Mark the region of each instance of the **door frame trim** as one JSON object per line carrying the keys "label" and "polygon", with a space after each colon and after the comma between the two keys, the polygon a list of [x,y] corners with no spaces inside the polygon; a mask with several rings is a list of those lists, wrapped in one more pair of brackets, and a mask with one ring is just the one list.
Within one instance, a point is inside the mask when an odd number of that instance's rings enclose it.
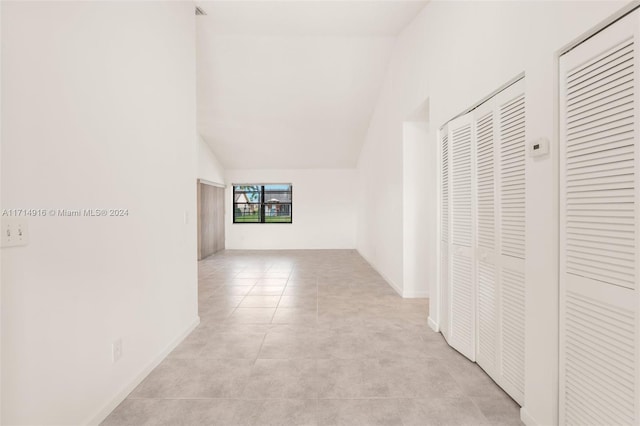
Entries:
{"label": "door frame trim", "polygon": [[197,180],[198,183],[206,184],[206,185],[224,188],[228,187],[223,183],[220,183],[199,178]]}

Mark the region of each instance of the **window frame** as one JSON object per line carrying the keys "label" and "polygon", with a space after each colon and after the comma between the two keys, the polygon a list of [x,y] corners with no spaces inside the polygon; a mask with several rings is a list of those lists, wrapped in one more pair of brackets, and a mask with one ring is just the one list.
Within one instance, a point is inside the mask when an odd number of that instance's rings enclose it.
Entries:
{"label": "window frame", "polygon": [[[255,183],[251,184],[232,184],[232,224],[293,224],[293,184],[289,183],[264,183],[260,184]],[[277,203],[280,205],[289,205],[289,214],[290,220],[285,222],[283,221],[266,221],[265,206],[276,203],[269,203],[265,201],[265,187],[272,185],[285,185],[289,187],[288,192],[290,195],[290,202],[286,203]],[[253,186],[259,188],[260,198],[258,202],[250,203],[236,203],[236,188],[241,186]],[[258,217],[259,221],[236,221],[236,205],[258,205]]]}

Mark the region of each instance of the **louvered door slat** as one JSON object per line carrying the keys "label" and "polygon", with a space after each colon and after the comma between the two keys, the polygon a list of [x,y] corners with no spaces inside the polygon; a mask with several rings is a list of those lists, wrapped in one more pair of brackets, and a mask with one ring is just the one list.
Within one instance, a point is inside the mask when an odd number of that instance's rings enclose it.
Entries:
{"label": "louvered door slat", "polygon": [[453,163],[452,184],[452,223],[453,231],[452,240],[453,244],[466,247],[471,245],[472,233],[471,198],[472,198],[471,175],[471,125],[466,125],[452,132]]}
{"label": "louvered door slat", "polygon": [[495,235],[495,207],[494,184],[494,151],[493,147],[494,141],[493,113],[490,112],[476,121],[477,170],[477,210],[483,214],[479,214],[478,221],[478,246],[486,249],[493,250],[495,243],[494,239]]}
{"label": "louvered door slat", "polygon": [[567,105],[571,107],[586,103],[607,95],[610,91],[619,89],[619,88],[627,85],[634,71],[631,70],[622,72],[615,76],[617,80],[602,82],[601,84],[595,83],[588,88],[588,92],[575,96],[567,100]]}
{"label": "louvered door slat", "polygon": [[[585,304],[584,297],[570,292],[567,297],[566,318],[567,336],[566,357],[568,358],[565,362],[570,374],[566,379],[567,393],[579,391],[584,399],[588,399],[591,406],[595,404],[594,409],[603,414],[605,419],[613,419],[621,424],[634,424],[634,380],[635,376],[634,319],[633,312],[605,306],[594,299],[587,301],[603,309],[611,309],[611,314],[620,317],[615,323],[628,324],[626,335],[620,338],[620,343],[633,357],[624,358],[619,355],[620,347],[608,344],[602,340],[604,330],[597,318],[592,315],[585,315],[575,308],[581,306],[590,312],[590,306]],[[602,404],[604,398],[609,400],[607,404]],[[607,392],[601,392],[606,387]]]}
{"label": "louvered door slat", "polygon": [[605,65],[601,68],[592,70],[587,74],[578,79],[569,82],[567,86],[573,93],[577,93],[597,81],[601,81],[610,77],[624,70],[631,70],[633,66],[633,49],[631,43],[608,59],[609,62],[603,62]]}
{"label": "louvered door slat", "polygon": [[452,259],[451,282],[451,341],[452,345],[465,354],[469,354],[474,337],[474,330],[473,311],[474,313],[472,284],[473,276],[473,270],[470,258],[463,254],[454,252]]}
{"label": "louvered door slat", "polygon": [[441,238],[443,242],[449,242],[449,156],[448,135],[445,129],[441,138],[441,220]]}
{"label": "louvered door slat", "polygon": [[474,207],[475,189],[474,185],[475,151],[475,134],[472,120],[468,117],[461,117],[448,124],[449,134],[448,138],[451,155],[450,159],[451,229],[450,275],[449,306],[449,343],[460,352],[471,360],[475,360],[476,324],[475,318],[476,312],[475,296],[476,275],[472,252],[477,233],[474,224]]}
{"label": "louvered door slat", "polygon": [[440,130],[440,185],[441,189],[440,194],[441,198],[440,207],[441,232],[440,251],[440,305],[439,326],[445,338],[449,339],[449,318],[450,314],[449,305],[449,290],[450,268],[449,258],[450,248],[450,180],[449,137],[447,128],[445,127]]}
{"label": "louvered door slat", "polygon": [[617,170],[612,173],[608,173],[606,174],[600,173],[596,176],[591,176],[593,174],[587,173],[572,179],[571,183],[567,183],[567,187],[577,188],[586,187],[601,187],[604,185],[618,185],[622,183],[633,183],[634,174],[632,169],[627,170]]}
{"label": "louvered door slat", "polygon": [[631,96],[625,96],[624,98],[610,103],[610,107],[606,109],[603,108],[597,111],[592,111],[588,114],[577,115],[567,121],[568,125],[569,133],[571,133],[573,129],[595,127],[600,125],[597,123],[604,123],[626,115],[629,111],[633,109],[633,100]]}
{"label": "louvered door slat", "polygon": [[588,99],[588,101],[573,105],[571,114],[567,115],[568,120],[583,116],[589,114],[593,111],[599,111],[606,110],[609,104],[611,103],[615,105],[618,102],[628,101],[633,96],[629,89],[633,86],[633,82],[629,81],[616,87],[616,88],[599,96]]}
{"label": "louvered door slat", "polygon": [[476,356],[477,363],[489,374],[495,376],[499,349],[498,343],[497,306],[497,271],[495,261],[496,229],[495,165],[496,161],[494,113],[492,101],[489,101],[475,112],[476,146],[476,210],[477,238],[476,243],[478,256],[477,277],[477,294],[476,301],[478,314]]}
{"label": "louvered door slat", "polygon": [[[605,207],[599,209],[601,214],[617,214],[626,210],[630,212],[628,216],[632,221],[635,195],[635,173],[632,167],[626,174],[620,175],[619,169],[611,167],[608,173],[599,173],[597,177],[593,177],[588,173],[580,173],[587,165],[591,167],[622,162],[633,164],[635,149],[633,137],[628,137],[620,141],[611,142],[607,140],[598,142],[598,134],[616,128],[619,132],[632,136],[635,122],[633,97],[634,85],[617,95],[627,100],[624,106],[610,109],[601,116],[588,117],[571,123],[567,120],[564,133],[567,147],[566,169],[578,171],[567,177],[565,182],[567,207],[575,211],[577,206],[581,206],[581,210],[592,210],[594,204],[601,204]],[[575,228],[570,216],[566,225],[574,230],[567,232],[567,272],[620,286],[634,288],[635,284],[635,233],[627,227],[623,233],[609,232],[594,232],[584,228],[584,221],[581,228]],[[582,71],[587,75],[591,67],[599,70],[592,79],[601,83],[592,87],[586,84],[579,85],[567,84],[567,116],[572,114],[571,99],[586,95],[614,83],[627,83],[633,81],[633,69],[634,59],[632,43],[625,41],[623,49],[614,48],[614,53],[605,55],[605,61],[612,59],[618,60],[622,51],[625,59],[612,67],[598,59]],[[575,241],[586,241],[599,242],[604,247],[628,247],[626,259],[615,259],[589,256],[589,253],[582,253],[579,246],[574,246]],[[584,135],[592,136],[587,149],[569,150],[577,139],[584,147]],[[614,70],[626,64],[625,72],[602,72],[602,70]],[[629,204],[627,208],[611,201],[612,197]],[[610,101],[615,101],[617,97],[612,97]],[[625,244],[625,239],[631,243]]]}
{"label": "louvered door slat", "polygon": [[637,273],[638,263],[637,240],[638,229],[637,124],[637,76],[638,60],[635,47],[640,25],[638,14],[632,13],[561,57],[560,178],[561,224],[560,241],[560,418],[561,424],[640,424],[638,390],[638,304]]}
{"label": "louvered door slat", "polygon": [[526,248],[525,222],[526,218],[526,176],[525,115],[524,79],[495,97],[495,124],[498,136],[495,145],[497,153],[496,169],[498,176],[496,210],[499,219],[496,233],[499,237],[497,264],[498,271],[497,278],[499,318],[497,322],[498,338],[499,362],[494,379],[519,403],[524,402],[524,391],[525,291],[524,263]]}
{"label": "louvered door slat", "polygon": [[502,301],[501,305],[502,317],[502,377],[511,384],[520,397],[524,392],[524,301],[525,294],[524,283],[524,273],[503,267],[501,285]]}
{"label": "louvered door slat", "polygon": [[625,82],[627,78],[633,74],[633,56],[629,55],[628,60],[613,68],[608,72],[595,75],[579,85],[571,86],[568,87],[572,94],[568,98],[569,103],[578,102],[581,100],[592,97],[594,92],[600,94],[604,89],[609,90],[614,87],[616,87]]}
{"label": "louvered door slat", "polygon": [[496,362],[498,346],[497,335],[496,292],[496,271],[495,264],[480,261],[478,267],[478,347],[477,362],[486,369],[493,370],[496,368]]}
{"label": "louvered door slat", "polygon": [[574,86],[590,76],[598,73],[605,69],[617,64],[620,63],[620,58],[623,58],[633,51],[633,42],[630,37],[618,45],[620,46],[607,52],[593,62],[579,66],[567,74],[566,80],[569,87]]}
{"label": "louvered door slat", "polygon": [[501,173],[501,200],[512,200],[511,204],[503,202],[501,214],[503,222],[510,222],[512,225],[510,229],[504,229],[502,233],[502,254],[520,258],[524,258],[524,203],[525,161],[524,128],[524,96],[521,95],[500,107],[500,119],[501,157],[500,169]]}

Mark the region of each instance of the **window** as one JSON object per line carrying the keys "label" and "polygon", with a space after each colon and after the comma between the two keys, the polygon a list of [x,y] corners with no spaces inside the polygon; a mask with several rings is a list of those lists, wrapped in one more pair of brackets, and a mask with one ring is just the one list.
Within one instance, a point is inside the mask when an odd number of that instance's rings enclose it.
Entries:
{"label": "window", "polygon": [[292,184],[267,184],[263,185],[251,184],[245,185],[233,185],[233,206],[234,210],[233,223],[292,223]]}

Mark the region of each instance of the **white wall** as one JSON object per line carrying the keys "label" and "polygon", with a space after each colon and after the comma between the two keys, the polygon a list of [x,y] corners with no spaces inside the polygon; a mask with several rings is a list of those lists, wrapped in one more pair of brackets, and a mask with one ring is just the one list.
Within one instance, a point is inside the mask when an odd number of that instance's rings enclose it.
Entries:
{"label": "white wall", "polygon": [[[226,194],[226,249],[355,249],[356,223],[356,209],[357,194],[355,169],[332,169],[330,170],[227,170],[226,175],[228,186]],[[251,183],[291,183],[293,187],[293,224],[233,224],[232,187],[234,183],[240,184]]]}
{"label": "white wall", "polygon": [[429,272],[435,268],[436,256],[430,254],[431,243],[436,237],[437,197],[432,185],[424,185],[428,178],[430,166],[425,167],[425,158],[436,158],[431,153],[436,144],[428,143],[428,123],[424,121],[411,121],[403,123],[403,161],[402,165],[403,173],[403,258],[402,296],[406,298],[429,297]]}
{"label": "white wall", "polygon": [[225,183],[224,168],[213,151],[201,135],[198,135],[198,160],[197,177],[214,183],[223,184]]}
{"label": "white wall", "polygon": [[[555,55],[559,49],[622,7],[627,2],[449,2],[431,1],[398,38],[359,161],[358,249],[386,276],[402,287],[403,275],[403,232],[402,215],[403,142],[402,124],[406,117],[428,97],[430,105],[429,142],[435,145],[437,129],[447,121],[523,71],[526,73],[527,138],[549,137],[554,151],[550,157],[536,161],[527,158],[527,305],[526,390],[524,414],[530,423],[557,424],[557,337],[558,275],[557,264],[557,170],[555,81],[557,73]],[[427,271],[431,285],[430,316],[437,321],[436,269]],[[434,157],[426,157],[423,164],[431,173],[426,185],[435,191],[437,176]],[[375,209],[380,198],[395,209]],[[435,259],[429,258],[422,265],[435,265]]]}
{"label": "white wall", "polygon": [[[123,397],[136,379],[197,322],[196,222],[184,223],[185,212],[196,218],[195,36],[193,3],[183,2],[2,2],[2,208],[54,209],[97,208],[125,208],[130,212],[128,217],[30,217],[30,245],[2,250],[2,424],[85,424],[107,413],[117,397]],[[114,365],[111,358],[111,345],[118,337],[123,339],[124,356]]]}
{"label": "white wall", "polygon": [[[401,294],[403,287],[403,215],[402,126],[403,117],[395,115],[393,122],[397,125],[397,129],[390,125],[392,111],[389,104],[384,101],[392,100],[392,88],[388,69],[386,81],[383,85],[358,162],[358,171],[357,240],[357,251]],[[378,200],[384,200],[385,208],[379,208]]]}
{"label": "white wall", "polygon": [[[2,8],[0,5],[0,119],[2,115],[2,109],[1,105],[2,93],[1,89],[2,85],[2,46]],[[2,381],[3,375],[1,365],[2,367],[2,339],[0,335],[0,423],[1,425],[3,416],[2,407],[3,398],[2,391]],[[0,250],[0,334],[2,329],[2,305],[3,307],[2,298],[2,293],[1,288],[3,272],[2,267],[2,253]],[[2,163],[1,159],[2,157],[1,153],[2,149],[2,133],[3,135],[2,127],[3,127],[1,118],[0,121],[0,190],[2,187]]]}

